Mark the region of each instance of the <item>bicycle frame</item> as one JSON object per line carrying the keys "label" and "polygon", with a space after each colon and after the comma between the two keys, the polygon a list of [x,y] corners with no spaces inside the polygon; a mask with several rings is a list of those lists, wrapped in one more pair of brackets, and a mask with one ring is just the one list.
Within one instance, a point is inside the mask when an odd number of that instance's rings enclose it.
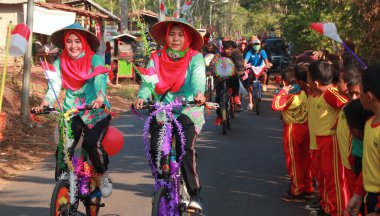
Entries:
{"label": "bicycle frame", "polygon": [[[86,214],[92,216],[98,214],[99,208],[104,206],[104,204],[100,204],[101,194],[93,175],[94,171],[93,166],[87,163],[87,155],[83,154],[81,160],[73,155],[75,148],[78,143],[74,143],[72,135],[70,122],[72,115],[85,110],[92,109],[92,106],[87,106],[83,105],[83,106],[69,110],[65,112],[58,112],[53,109],[49,108],[44,109],[43,114],[60,114],[59,129],[60,135],[57,150],[57,165],[58,170],[61,169],[61,173],[57,180],[51,200],[50,213],[52,215],[74,215],[78,212],[79,201],[82,201],[86,209]],[[69,204],[65,197],[69,198],[70,203]],[[56,168],[56,177],[58,172]]]}

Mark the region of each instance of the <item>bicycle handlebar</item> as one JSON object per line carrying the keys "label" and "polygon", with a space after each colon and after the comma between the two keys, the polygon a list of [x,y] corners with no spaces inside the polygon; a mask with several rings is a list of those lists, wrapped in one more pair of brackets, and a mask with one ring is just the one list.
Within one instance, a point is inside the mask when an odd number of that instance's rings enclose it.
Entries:
{"label": "bicycle handlebar", "polygon": [[[182,103],[182,107],[196,107],[205,106],[209,108],[213,108],[214,107],[218,108],[219,106],[219,104],[210,102],[206,102],[203,104],[196,104],[195,101],[183,101]],[[139,109],[147,109],[154,108],[155,106],[153,102],[151,101],[148,102],[143,104],[142,108]],[[134,104],[131,104],[132,108],[135,108]]]}
{"label": "bicycle handlebar", "polygon": [[[40,113],[35,113],[37,112],[33,109],[30,110],[31,114],[41,115],[42,114],[49,114],[56,111],[56,110],[57,109],[53,108],[47,106],[44,106],[43,109],[44,110]],[[87,105],[83,107],[78,107],[74,109],[77,109],[79,111],[92,110],[94,109],[92,104],[88,105]],[[103,105],[97,109],[101,108],[105,108],[106,106],[105,104],[101,104]]]}

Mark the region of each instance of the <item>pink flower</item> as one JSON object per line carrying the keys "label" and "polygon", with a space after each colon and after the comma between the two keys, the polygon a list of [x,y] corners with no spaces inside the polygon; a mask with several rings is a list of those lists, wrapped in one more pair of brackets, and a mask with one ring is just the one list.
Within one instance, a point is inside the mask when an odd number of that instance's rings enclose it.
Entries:
{"label": "pink flower", "polygon": [[75,97],[74,104],[78,104],[80,99],[77,97],[76,99]]}
{"label": "pink flower", "polygon": [[89,129],[91,129],[95,126],[93,124],[89,124],[87,125]]}
{"label": "pink flower", "polygon": [[196,117],[196,118],[200,116],[200,113],[197,111],[195,111],[190,114],[195,117]]}
{"label": "pink flower", "polygon": [[95,114],[91,114],[93,115],[88,116],[89,121],[90,120],[94,118],[95,116]]}

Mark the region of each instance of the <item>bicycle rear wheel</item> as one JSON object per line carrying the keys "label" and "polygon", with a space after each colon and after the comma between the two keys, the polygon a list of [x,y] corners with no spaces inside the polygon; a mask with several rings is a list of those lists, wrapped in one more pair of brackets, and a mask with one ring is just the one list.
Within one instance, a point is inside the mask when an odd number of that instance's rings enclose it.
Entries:
{"label": "bicycle rear wheel", "polygon": [[169,201],[167,197],[167,192],[166,188],[162,187],[160,187],[155,193],[153,198],[152,205],[152,216],[164,216],[169,215]]}
{"label": "bicycle rear wheel", "polygon": [[70,195],[69,193],[70,189],[70,185],[68,180],[66,179],[62,179],[57,182],[53,191],[53,192],[50,205],[50,216],[69,216],[71,212],[70,213],[71,209]]}
{"label": "bicycle rear wheel", "polygon": [[210,102],[212,101],[212,83],[211,83],[212,81],[210,77],[208,80],[207,78],[207,94],[206,92],[207,101]]}

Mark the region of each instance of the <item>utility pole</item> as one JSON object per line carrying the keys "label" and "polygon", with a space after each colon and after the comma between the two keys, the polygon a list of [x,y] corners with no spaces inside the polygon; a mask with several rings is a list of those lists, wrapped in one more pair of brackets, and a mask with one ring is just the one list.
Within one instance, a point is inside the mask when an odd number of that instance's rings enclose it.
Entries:
{"label": "utility pole", "polygon": [[[121,0],[121,32],[128,33],[128,0]],[[131,15],[133,12],[134,11],[131,11]]]}
{"label": "utility pole", "polygon": [[26,23],[28,27],[29,27],[31,32],[28,45],[24,59],[23,81],[22,90],[22,99],[21,110],[22,118],[23,122],[28,123],[30,114],[29,99],[30,80],[31,66],[32,49],[33,27],[34,3],[34,0],[28,0],[27,9],[27,16]]}

